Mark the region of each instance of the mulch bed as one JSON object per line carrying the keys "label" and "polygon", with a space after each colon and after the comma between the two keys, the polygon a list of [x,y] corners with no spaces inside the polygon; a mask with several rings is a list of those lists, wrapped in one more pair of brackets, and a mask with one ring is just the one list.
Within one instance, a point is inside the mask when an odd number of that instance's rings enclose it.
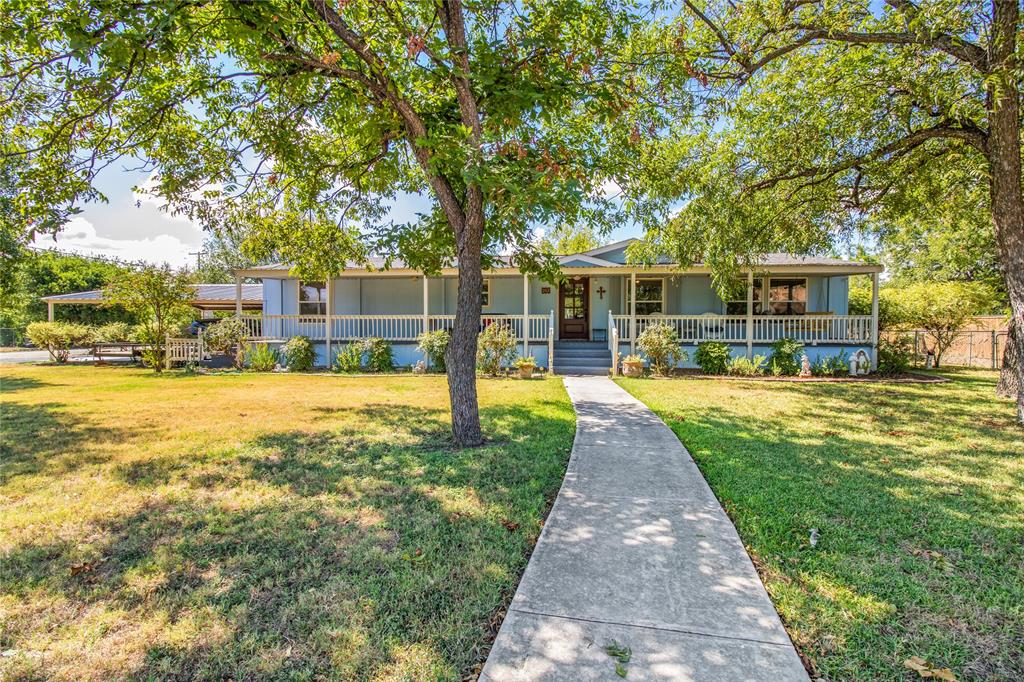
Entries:
{"label": "mulch bed", "polygon": [[806,378],[787,376],[755,376],[711,375],[703,374],[697,369],[677,369],[674,376],[679,378],[690,379],[723,380],[734,380],[776,382],[808,383],[945,383],[952,380],[946,377],[908,372],[890,376],[873,375],[850,377],[810,377]]}

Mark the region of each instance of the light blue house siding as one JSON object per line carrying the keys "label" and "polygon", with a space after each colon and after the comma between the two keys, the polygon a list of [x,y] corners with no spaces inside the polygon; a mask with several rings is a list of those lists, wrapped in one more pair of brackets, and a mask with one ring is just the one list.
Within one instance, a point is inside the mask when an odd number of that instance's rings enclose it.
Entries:
{"label": "light blue house siding", "polygon": [[[421,276],[388,276],[336,278],[332,282],[332,315],[421,315],[423,311],[423,284]],[[490,277],[490,302],[482,311],[483,315],[521,315],[523,307],[523,280],[521,276]],[[264,278],[264,315],[299,315],[298,278],[276,279]],[[457,304],[458,283],[455,277],[433,277],[428,279],[428,315],[454,315]],[[529,310],[531,315],[548,315],[557,307],[557,286],[540,282],[534,278],[529,283]],[[391,347],[397,366],[410,366],[423,359],[414,342],[394,341]],[[534,356],[539,367],[548,367],[548,348],[546,343],[533,341],[525,354]],[[319,365],[327,366],[326,341],[314,341]],[[336,341],[332,345],[332,354],[336,354],[342,344]],[[516,352],[524,355],[521,342]]]}
{"label": "light blue house siding", "polygon": [[[332,315],[421,315],[423,311],[422,276],[368,276],[335,278],[332,283]],[[719,297],[707,275],[658,275],[664,282],[664,313],[668,315],[702,315],[708,313],[721,314],[725,312],[725,302]],[[626,298],[628,274],[589,275],[590,338],[607,338],[609,312],[618,315],[629,314]],[[845,315],[848,311],[849,276],[800,275],[808,279],[808,312],[831,312],[836,315]],[[521,315],[523,311],[523,280],[521,275],[489,277],[490,301],[483,311],[484,315]],[[264,315],[298,315],[298,280],[294,278],[263,278]],[[433,277],[428,280],[428,315],[453,315],[456,311],[458,283],[455,277]],[[558,286],[531,278],[529,282],[529,311],[531,315],[548,315],[554,311],[557,325]],[[392,347],[396,364],[409,367],[423,358],[412,341],[394,341]],[[533,355],[540,366],[548,367],[548,348],[546,343],[532,342],[526,354]],[[823,355],[835,355],[841,347],[824,345],[808,348],[807,352],[812,361]],[[327,366],[326,342],[315,342],[319,364]],[[620,350],[624,355],[630,351],[628,339],[621,339]],[[744,355],[747,349],[741,343],[733,348],[734,355]],[[755,344],[754,353],[768,353],[765,344]],[[680,366],[692,366],[693,348],[686,347],[692,358]],[[864,346],[842,348],[846,354]],[[334,342],[332,347],[335,354],[341,344]]]}

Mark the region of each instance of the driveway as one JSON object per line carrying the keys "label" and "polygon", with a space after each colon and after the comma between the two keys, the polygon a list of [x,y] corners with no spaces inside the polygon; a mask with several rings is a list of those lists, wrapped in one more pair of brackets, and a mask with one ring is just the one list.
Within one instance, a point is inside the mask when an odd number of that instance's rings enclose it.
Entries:
{"label": "driveway", "polygon": [[[22,363],[45,362],[50,361],[49,353],[45,350],[25,350],[0,353],[0,364],[11,364]],[[70,353],[70,359],[91,357],[88,349],[73,349]]]}
{"label": "driveway", "polygon": [[[577,413],[577,432],[566,477],[483,670],[482,680],[617,680],[623,672],[629,680],[695,680],[722,682],[745,680],[808,681],[808,676],[732,524],[689,455],[672,431],[650,410],[606,377],[565,377],[565,384]],[[619,664],[605,649],[613,645],[630,652]]]}

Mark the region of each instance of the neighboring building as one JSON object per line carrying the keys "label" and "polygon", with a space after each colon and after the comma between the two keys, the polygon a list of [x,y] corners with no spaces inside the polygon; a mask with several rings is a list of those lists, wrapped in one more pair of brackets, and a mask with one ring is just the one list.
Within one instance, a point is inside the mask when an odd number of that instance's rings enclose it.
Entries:
{"label": "neighboring building", "polygon": [[[637,335],[652,322],[672,324],[685,346],[695,346],[703,340],[717,340],[732,344],[734,354],[767,354],[773,340],[792,337],[806,343],[810,359],[865,348],[873,357],[877,336],[877,316],[848,316],[849,276],[872,274],[876,298],[880,266],[828,258],[771,254],[747,278],[752,283],[747,300],[723,301],[714,290],[707,267],[680,268],[669,262],[646,268],[627,264],[625,252],[632,239],[588,251],[559,257],[566,280],[561,286],[524,275],[512,266],[484,272],[482,324],[507,323],[521,340],[528,329],[528,338],[520,343],[520,353],[533,355],[540,366],[551,366],[558,372],[606,372],[615,353],[628,354]],[[263,282],[263,315],[245,316],[254,340],[278,343],[300,333],[314,340],[321,365],[342,345],[356,338],[378,337],[391,340],[397,364],[410,365],[423,358],[416,348],[416,337],[425,329],[451,328],[456,306],[457,268],[447,268],[438,276],[427,277],[398,263],[385,271],[380,261],[353,268],[326,282],[298,281],[283,263],[236,271],[236,278],[260,278]]]}
{"label": "neighboring building", "polygon": [[[195,293],[189,304],[201,312],[225,311],[236,310],[261,311],[263,304],[263,284],[243,284],[239,292],[236,288],[236,284],[197,284],[192,286]],[[54,321],[55,305],[70,304],[100,305],[104,303],[104,292],[100,289],[44,297],[40,299],[48,304],[48,321]]]}

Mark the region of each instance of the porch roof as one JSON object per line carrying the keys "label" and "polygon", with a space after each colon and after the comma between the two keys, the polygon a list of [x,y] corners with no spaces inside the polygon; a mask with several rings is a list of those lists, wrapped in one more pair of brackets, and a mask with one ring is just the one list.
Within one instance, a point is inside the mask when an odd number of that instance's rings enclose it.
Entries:
{"label": "porch roof", "polygon": [[[199,284],[191,285],[196,293],[189,304],[195,307],[207,309],[233,309],[235,305],[235,284]],[[102,289],[95,289],[86,291],[42,297],[43,302],[58,304],[75,304],[98,305],[102,304],[104,300],[104,293]],[[262,308],[262,284],[242,284],[242,302],[244,308]]]}
{"label": "porch roof", "polygon": [[[636,240],[631,238],[580,253],[557,256],[565,272],[573,274],[598,274],[611,271],[623,274],[632,272],[658,274],[709,274],[710,268],[701,264],[682,269],[674,262],[666,261],[647,266],[616,262],[607,258],[606,254],[620,252]],[[880,272],[884,269],[879,265],[824,256],[769,253],[761,258],[757,267],[776,273],[864,274]],[[395,259],[388,263],[384,258],[372,256],[362,263],[352,261],[347,263],[343,274],[363,276],[406,276],[420,272],[410,268],[401,260]],[[236,276],[249,277],[288,276],[292,265],[285,263],[275,263],[236,271]],[[513,275],[520,272],[507,256],[497,256],[498,260],[505,263],[504,267],[493,268],[487,273]],[[440,272],[444,276],[454,276],[458,273],[457,263],[452,267],[445,268]]]}

